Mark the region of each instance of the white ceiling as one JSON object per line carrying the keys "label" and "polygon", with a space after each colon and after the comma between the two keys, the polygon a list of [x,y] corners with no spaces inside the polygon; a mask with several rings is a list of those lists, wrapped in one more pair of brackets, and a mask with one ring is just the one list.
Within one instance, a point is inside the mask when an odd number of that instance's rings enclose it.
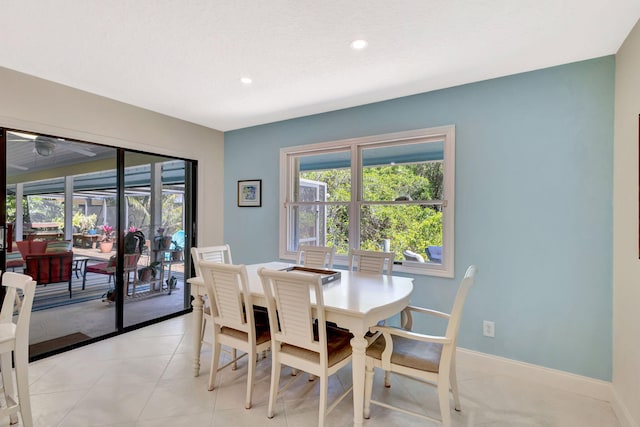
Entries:
{"label": "white ceiling", "polygon": [[[0,65],[11,69],[223,131],[344,108],[616,53],[640,15],[640,0],[173,0],[122,0],[118,1],[76,0],[0,0],[3,20],[0,26]],[[350,41],[363,37],[370,45],[363,51],[351,50]],[[244,86],[239,80],[243,76],[251,76],[253,84]]]}

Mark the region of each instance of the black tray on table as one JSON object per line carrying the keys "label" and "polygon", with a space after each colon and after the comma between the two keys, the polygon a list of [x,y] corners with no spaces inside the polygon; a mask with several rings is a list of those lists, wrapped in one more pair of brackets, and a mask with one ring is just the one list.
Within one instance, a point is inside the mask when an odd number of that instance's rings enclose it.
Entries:
{"label": "black tray on table", "polygon": [[282,271],[288,271],[305,272],[319,274],[321,275],[321,280],[322,284],[326,284],[340,279],[341,275],[340,271],[336,271],[328,269],[311,268],[300,266],[294,266],[283,269]]}

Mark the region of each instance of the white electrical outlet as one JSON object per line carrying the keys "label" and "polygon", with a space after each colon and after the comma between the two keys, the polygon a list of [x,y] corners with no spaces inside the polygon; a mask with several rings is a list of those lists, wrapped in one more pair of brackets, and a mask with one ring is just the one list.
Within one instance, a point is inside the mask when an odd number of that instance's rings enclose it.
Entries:
{"label": "white electrical outlet", "polygon": [[495,336],[495,323],[492,321],[483,320],[483,335],[485,336],[494,338]]}

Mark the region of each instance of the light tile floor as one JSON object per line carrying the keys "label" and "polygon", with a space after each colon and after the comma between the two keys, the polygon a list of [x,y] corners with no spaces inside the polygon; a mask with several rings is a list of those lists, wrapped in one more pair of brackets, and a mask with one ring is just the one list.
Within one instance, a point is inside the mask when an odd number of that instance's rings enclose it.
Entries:
{"label": "light tile floor", "polygon": [[[317,426],[318,382],[308,382],[305,374],[283,393],[277,404],[275,417],[269,420],[266,416],[269,384],[270,358],[259,360],[252,409],[244,410],[246,358],[242,359],[236,372],[226,369],[219,373],[219,386],[213,391],[206,391],[211,352],[208,346],[203,347],[201,375],[192,377],[191,316],[190,314],[30,364],[31,392],[35,426],[87,427],[92,426],[141,427],[279,426]],[[611,407],[608,403],[528,382],[508,376],[483,374],[469,366],[459,366],[459,382],[463,411],[452,415],[455,426],[508,427],[526,426],[599,427],[619,426]],[[411,409],[438,415],[436,395],[429,387],[398,377],[392,377],[392,389],[382,387],[383,374],[378,373],[374,387],[375,399],[399,402]],[[365,420],[365,426],[431,426],[435,424],[372,405],[371,420]],[[352,421],[352,400],[348,396],[328,417],[327,426],[350,426]],[[330,382],[330,400],[351,384],[350,365],[338,373]],[[289,378],[289,370],[283,368],[283,382]],[[8,426],[8,419],[0,419],[0,427]]]}

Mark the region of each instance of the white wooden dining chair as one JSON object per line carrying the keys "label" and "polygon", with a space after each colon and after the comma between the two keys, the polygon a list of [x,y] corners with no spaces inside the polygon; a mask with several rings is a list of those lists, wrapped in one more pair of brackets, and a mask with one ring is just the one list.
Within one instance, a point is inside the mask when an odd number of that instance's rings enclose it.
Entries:
{"label": "white wooden dining chair", "polygon": [[423,381],[436,386],[439,402],[442,424],[446,427],[451,427],[451,419],[449,399],[449,392],[452,391],[455,411],[461,410],[457,384],[455,360],[457,339],[463,307],[468,291],[474,282],[477,269],[473,264],[467,270],[457,292],[452,309],[450,314],[424,308],[408,306],[412,312],[440,317],[448,320],[445,336],[426,335],[411,331],[411,323],[406,330],[384,326],[379,326],[372,329],[382,334],[374,343],[366,349],[365,399],[364,418],[370,418],[370,404],[374,404],[432,421],[441,422],[438,419],[372,399],[372,390],[374,374],[374,368],[379,368]]}
{"label": "white wooden dining chair", "polygon": [[[269,419],[274,416],[274,406],[279,392],[284,390],[295,380],[295,376],[279,390],[281,368],[283,364],[312,374],[319,378],[320,388],[318,425],[322,427],[326,417],[337,404],[352,391],[351,386],[328,407],[327,405],[329,376],[334,374],[349,363],[352,355],[350,341],[353,335],[342,329],[327,327],[320,274],[314,274],[278,271],[262,268],[257,272],[261,278],[267,302],[272,341],[272,368],[269,401],[267,414]],[[318,327],[314,327],[314,319],[318,320]]]}
{"label": "white wooden dining chair", "polygon": [[298,264],[306,267],[315,268],[333,268],[333,260],[335,251],[333,247],[320,246],[300,245],[298,249]]}
{"label": "white wooden dining chair", "polygon": [[214,389],[218,370],[222,369],[234,362],[227,364],[219,368],[219,362],[221,355],[221,344],[245,352],[248,358],[247,388],[246,392],[245,409],[251,408],[251,404],[257,357],[257,352],[266,351],[270,346],[270,334],[268,318],[264,317],[256,319],[251,294],[248,287],[247,271],[245,265],[237,265],[223,264],[207,261],[200,261],[200,267],[202,275],[212,307],[212,346],[213,350],[209,380],[209,391]]}
{"label": "white wooden dining chair", "polygon": [[[5,272],[2,276],[2,285],[5,290],[5,296],[0,314],[0,368],[2,373],[3,391],[6,407],[0,409],[0,416],[9,416],[11,425],[18,422],[18,412],[21,416],[23,427],[33,427],[30,401],[28,372],[29,358],[29,332],[32,307],[36,283],[30,276],[12,272]],[[12,358],[15,369],[15,385],[13,379]],[[18,311],[17,319],[14,323],[14,312]],[[18,289],[22,294],[22,299],[19,294]]]}
{"label": "white wooden dining chair", "polygon": [[[328,269],[333,268],[333,261],[335,250],[333,247],[322,246],[300,245],[298,253],[298,264],[311,268]],[[315,375],[309,375],[309,381],[315,381]],[[292,375],[297,375],[297,371],[293,368]]]}
{"label": "white wooden dining chair", "polygon": [[[201,261],[206,261],[227,264],[233,264],[231,254],[230,247],[227,243],[223,245],[221,245],[202,247],[192,247],[191,250],[192,259],[197,277],[201,277],[200,264]],[[208,321],[211,325],[212,320],[211,305],[207,299],[203,307],[203,314],[200,335],[201,342],[211,344],[205,340],[205,331]],[[237,369],[237,363],[235,363],[237,356],[235,349],[230,349],[231,356],[234,361],[232,365],[232,370]]]}
{"label": "white wooden dining chair", "polygon": [[395,257],[395,252],[389,252],[367,251],[364,250],[350,249],[348,257],[349,257],[349,270],[377,274],[385,274],[391,276],[393,264]]}

